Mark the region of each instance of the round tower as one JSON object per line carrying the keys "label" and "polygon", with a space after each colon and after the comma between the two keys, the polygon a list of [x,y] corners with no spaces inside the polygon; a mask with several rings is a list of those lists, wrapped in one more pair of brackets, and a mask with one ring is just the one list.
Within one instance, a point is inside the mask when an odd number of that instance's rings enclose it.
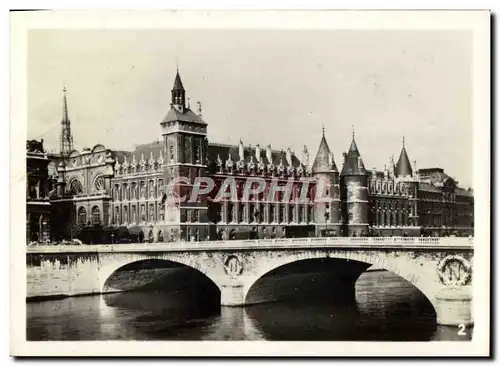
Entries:
{"label": "round tower", "polygon": [[312,168],[312,173],[315,178],[316,192],[314,199],[314,220],[316,228],[315,232],[317,236],[340,236],[342,223],[341,216],[340,196],[339,173],[334,161],[333,155],[330,150],[325,138],[323,129],[323,134]]}
{"label": "round tower", "polygon": [[341,174],[341,186],[343,209],[343,215],[344,230],[343,232],[345,236],[364,236],[368,235],[369,217],[368,192],[368,176],[355,141],[353,132],[353,138],[348,153],[344,153],[344,162]]}

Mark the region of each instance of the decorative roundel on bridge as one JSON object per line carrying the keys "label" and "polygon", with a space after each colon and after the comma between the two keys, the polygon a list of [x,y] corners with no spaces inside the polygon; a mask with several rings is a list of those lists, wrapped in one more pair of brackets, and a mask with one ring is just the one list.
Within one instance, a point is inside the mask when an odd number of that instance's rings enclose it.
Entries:
{"label": "decorative roundel on bridge", "polygon": [[471,267],[468,261],[462,257],[457,255],[449,255],[442,259],[438,266],[437,270],[439,278],[444,285],[455,286],[460,286],[468,284],[471,278]]}
{"label": "decorative roundel on bridge", "polygon": [[234,276],[242,274],[243,266],[240,259],[235,255],[230,255],[225,258],[224,265],[225,270],[228,275],[232,275]]}

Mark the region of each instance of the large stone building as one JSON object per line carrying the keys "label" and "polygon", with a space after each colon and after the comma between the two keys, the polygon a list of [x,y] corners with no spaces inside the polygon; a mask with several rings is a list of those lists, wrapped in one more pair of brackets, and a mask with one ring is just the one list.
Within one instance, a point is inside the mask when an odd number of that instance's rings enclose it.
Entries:
{"label": "large stone building", "polygon": [[[52,157],[51,165],[57,170],[57,188],[51,198],[52,205],[62,216],[53,230],[66,237],[72,233],[72,228],[88,226],[124,227],[139,234],[139,240],[156,241],[197,240],[243,238],[271,238],[318,235],[353,236],[376,235],[468,235],[473,233],[473,195],[471,191],[462,189],[441,169],[417,169],[410,162],[404,141],[397,164],[393,160],[381,171],[366,169],[353,134],[349,150],[344,154],[342,168],[339,172],[323,132],[315,158],[310,165],[308,150],[305,146],[299,159],[292,150],[273,149],[270,144],[245,146],[242,141],[237,145],[226,145],[210,142],[207,138],[207,124],[203,119],[200,102],[196,112],[190,109],[179,73],[177,73],[171,95],[171,103],[165,117],[160,123],[162,139],[155,142],[136,146],[133,151],[112,151],[99,144],[81,151],[74,150],[65,91],[59,155]],[[190,193],[197,177],[211,177],[215,185],[213,192],[194,202],[178,202],[167,188],[178,177],[184,177],[185,181],[179,188],[185,193]],[[243,187],[248,177],[259,177],[266,181],[266,190],[256,196],[244,197]],[[233,178],[237,193],[222,200],[215,200],[215,195],[228,178]],[[282,187],[288,184],[291,200],[284,199],[285,191],[269,192],[272,181]],[[322,185],[321,200],[315,200],[320,181]],[[297,200],[303,190],[309,201]]]}

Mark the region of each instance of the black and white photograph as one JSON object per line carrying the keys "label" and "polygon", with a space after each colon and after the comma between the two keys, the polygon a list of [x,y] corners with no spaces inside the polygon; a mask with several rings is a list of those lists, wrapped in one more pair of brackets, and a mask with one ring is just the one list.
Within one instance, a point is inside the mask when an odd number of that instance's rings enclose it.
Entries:
{"label": "black and white photograph", "polygon": [[[18,320],[10,352],[20,355],[258,355],[434,355],[471,356],[489,353],[489,161],[489,11],[368,12],[313,12],[300,17],[285,11],[276,13],[174,12],[129,15],[93,11],[33,13],[13,13],[13,54],[19,61],[11,70],[13,108],[11,128],[16,128],[14,159],[21,162],[11,177],[11,214],[16,233],[11,238],[12,306]],[[106,341],[128,341],[110,347]]]}

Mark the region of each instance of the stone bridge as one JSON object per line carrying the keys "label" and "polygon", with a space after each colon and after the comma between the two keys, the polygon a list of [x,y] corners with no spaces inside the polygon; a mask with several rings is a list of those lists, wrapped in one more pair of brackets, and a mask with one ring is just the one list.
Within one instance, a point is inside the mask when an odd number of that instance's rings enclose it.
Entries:
{"label": "stone bridge", "polygon": [[[327,263],[329,274],[328,291],[342,291],[353,296],[356,279],[371,265],[390,271],[411,283],[423,293],[433,306],[440,324],[471,324],[471,290],[473,255],[473,238],[346,238],[314,238],[197,242],[99,245],[53,246],[28,247],[27,252],[27,298],[53,296],[69,296],[119,291],[105,284],[112,275],[125,266],[136,262],[155,259],[182,264],[203,274],[215,284],[220,291],[220,304],[227,306],[241,306],[260,302],[277,300],[269,294],[256,296],[255,287],[269,273],[302,261],[310,260],[313,269],[315,262]],[[278,283],[269,287],[271,291]]]}

